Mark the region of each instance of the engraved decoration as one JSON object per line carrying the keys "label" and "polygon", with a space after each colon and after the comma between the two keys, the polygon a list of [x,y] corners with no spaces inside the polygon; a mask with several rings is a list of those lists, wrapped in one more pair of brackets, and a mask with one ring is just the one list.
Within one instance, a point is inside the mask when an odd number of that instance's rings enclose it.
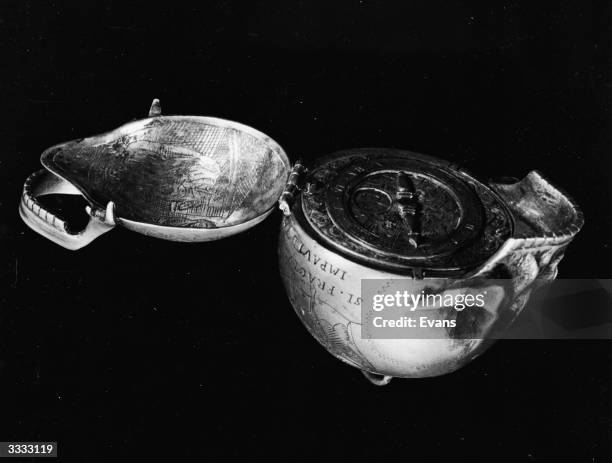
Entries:
{"label": "engraved decoration", "polygon": [[[218,118],[194,116],[162,116],[160,102],[154,99],[147,118],[126,124],[108,133],[59,144],[44,151],[40,161],[46,169],[32,174],[25,182],[19,208],[20,216],[31,229],[67,249],[78,250],[118,225],[146,235],[173,241],[196,242],[216,240],[244,231],[265,219],[272,211],[287,182],[290,169],[288,157],[280,146],[265,134],[243,124]],[[85,210],[91,218],[84,229],[76,230],[52,211],[45,209],[38,197],[54,194],[83,195],[89,203]]]}
{"label": "engraved decoration", "polygon": [[162,116],[127,125],[109,134],[80,140],[47,150],[42,157],[43,166],[76,186],[96,206],[103,207],[110,201],[114,201],[116,217],[162,226],[197,228],[217,228],[239,224],[259,216],[272,207],[282,192],[289,167],[287,158],[270,140],[232,125],[218,124],[207,118]]}
{"label": "engraved decoration", "polygon": [[[335,357],[363,371],[366,377],[376,385],[386,385],[392,377],[414,378],[440,375],[454,371],[474,359],[493,343],[491,334],[501,332],[510,325],[526,304],[532,291],[544,282],[555,278],[558,264],[566,248],[583,224],[582,213],[573,201],[534,171],[515,184],[487,187],[463,172],[459,173],[477,194],[484,216],[478,233],[466,247],[457,247],[455,253],[421,264],[418,273],[409,261],[400,259],[416,251],[406,240],[396,250],[398,256],[386,257],[376,245],[387,236],[375,227],[370,248],[352,238],[335,218],[341,211],[353,217],[358,226],[373,221],[398,223],[396,211],[392,211],[397,183],[397,171],[375,179],[366,168],[355,181],[357,194],[370,195],[361,204],[355,195],[341,196],[347,208],[334,214],[325,193],[338,186],[332,181],[345,169],[355,169],[355,152],[341,152],[323,162],[306,176],[301,198],[296,198],[290,214],[284,218],[279,239],[279,263],[282,280],[295,312],[311,334]],[[482,309],[461,312],[451,311],[457,322],[456,328],[441,328],[438,339],[361,339],[361,280],[404,278],[410,274],[416,293],[425,288],[440,292],[471,288],[494,295]],[[444,276],[431,278],[438,262],[472,264]],[[436,215],[439,234],[448,233],[448,221]],[[412,156],[439,164],[441,161],[405,151],[403,156]],[[367,156],[371,150],[355,150],[360,157]],[[427,228],[436,229],[436,222],[423,226],[423,235]],[[414,182],[414,194],[421,189],[418,182]],[[336,188],[335,193],[343,193],[349,189]],[[405,239],[411,235],[402,227]],[[497,286],[491,288],[491,280],[497,280]],[[382,150],[372,150],[378,157]],[[436,192],[424,191],[424,196]],[[451,214],[450,219],[454,224],[455,216]]]}
{"label": "engraved decoration", "polygon": [[[385,150],[381,153],[368,150],[354,150],[338,153],[337,157],[311,170],[301,201],[304,215],[315,233],[340,252],[371,264],[382,265],[401,271],[427,272],[430,276],[439,275],[459,274],[484,262],[512,234],[512,222],[506,207],[490,190],[463,172],[455,172],[441,163],[428,163],[408,152],[397,150]],[[405,210],[414,209],[414,215],[408,215],[413,222],[408,232]],[[415,192],[401,191],[399,181]]]}

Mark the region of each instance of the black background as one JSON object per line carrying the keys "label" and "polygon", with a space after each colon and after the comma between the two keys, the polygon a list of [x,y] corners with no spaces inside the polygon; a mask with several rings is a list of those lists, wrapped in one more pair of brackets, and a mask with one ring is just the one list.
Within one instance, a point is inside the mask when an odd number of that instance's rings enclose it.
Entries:
{"label": "black background", "polygon": [[419,380],[395,380],[385,388],[372,387],[358,371],[334,359],[307,334],[287,301],[277,271],[276,248],[280,212],[247,233],[217,242],[190,245],[159,241],[118,228],[78,252],[66,251],[29,230],[18,217],[17,206],[24,178],[39,166],[39,153],[53,144],[106,131],[132,119],[146,116],[152,97],[161,98],[163,113],[210,115],[241,121],[271,135],[292,157],[310,160],[339,149],[372,145],[408,149],[458,161],[480,177],[521,176],[536,168],[570,192],[583,208],[587,222],[560,266],[560,277],[609,277],[611,224],[612,78],[610,73],[612,5],[589,2],[444,2],[438,1],[380,2],[202,1],[191,3],[80,2],[70,5],[48,2],[3,2],[0,7],[1,59],[0,248],[2,252],[0,299],[0,440],[58,440],[62,457],[80,461],[108,460],[147,453],[216,457],[267,455],[271,457],[398,457],[409,461],[484,459],[495,461],[610,461],[612,429],[612,350],[608,341],[500,341],[479,359],[450,376]]}

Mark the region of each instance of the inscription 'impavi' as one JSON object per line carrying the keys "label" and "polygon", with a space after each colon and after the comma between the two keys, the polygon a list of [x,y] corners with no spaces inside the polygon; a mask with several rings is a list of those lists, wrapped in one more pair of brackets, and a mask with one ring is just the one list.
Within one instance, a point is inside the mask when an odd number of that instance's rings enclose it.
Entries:
{"label": "inscription 'impavi'", "polygon": [[294,248],[310,263],[315,266],[318,266],[321,270],[339,278],[340,280],[344,280],[346,275],[346,271],[332,264],[311,251],[300,241],[298,237],[294,235],[292,241]]}

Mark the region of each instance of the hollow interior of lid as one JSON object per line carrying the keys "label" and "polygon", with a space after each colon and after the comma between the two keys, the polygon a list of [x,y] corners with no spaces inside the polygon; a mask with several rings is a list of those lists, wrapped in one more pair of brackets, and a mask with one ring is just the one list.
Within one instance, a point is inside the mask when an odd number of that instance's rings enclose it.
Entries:
{"label": "hollow interior of lid", "polygon": [[289,161],[283,149],[265,134],[242,124],[215,118],[183,116],[162,116],[129,123],[111,132],[55,146],[44,152],[41,161],[45,167],[75,185],[91,203],[102,208],[110,201],[115,202],[115,213],[117,217],[148,224],[184,228],[216,228],[234,226],[253,219],[269,211],[282,193],[290,168]]}

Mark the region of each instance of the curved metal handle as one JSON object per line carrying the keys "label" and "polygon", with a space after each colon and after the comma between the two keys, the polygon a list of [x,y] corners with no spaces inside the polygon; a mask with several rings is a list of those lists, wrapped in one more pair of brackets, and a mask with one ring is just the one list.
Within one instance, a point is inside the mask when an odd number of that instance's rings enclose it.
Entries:
{"label": "curved metal handle", "polygon": [[92,209],[87,205],[86,210],[91,218],[84,230],[77,233],[72,232],[68,224],[49,211],[45,209],[37,199],[40,196],[51,194],[58,194],[81,195],[78,189],[68,182],[43,169],[29,176],[24,185],[19,208],[20,216],[28,226],[36,232],[69,250],[76,250],[82,248],[99,236],[111,230],[115,225],[113,202],[109,202],[105,210]]}
{"label": "curved metal handle", "polygon": [[363,370],[361,370],[364,376],[373,384],[377,386],[384,386],[388,384],[393,378],[392,376],[382,375],[373,373]]}

